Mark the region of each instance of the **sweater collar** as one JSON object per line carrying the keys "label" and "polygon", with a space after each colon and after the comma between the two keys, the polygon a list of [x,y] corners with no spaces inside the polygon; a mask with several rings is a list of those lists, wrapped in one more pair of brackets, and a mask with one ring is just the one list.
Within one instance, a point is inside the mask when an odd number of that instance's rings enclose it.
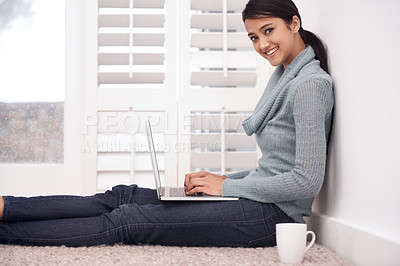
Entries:
{"label": "sweater collar", "polygon": [[282,64],[277,67],[272,75],[264,92],[255,108],[254,112],[251,116],[244,120],[242,124],[248,136],[252,135],[254,133],[260,134],[263,129],[279,108],[281,97],[278,97],[284,88],[289,88],[286,85],[296,77],[302,68],[315,58],[315,54],[313,48],[307,45],[306,49],[302,50],[285,69]]}
{"label": "sweater collar", "polygon": [[294,77],[299,73],[302,68],[315,58],[315,53],[312,47],[308,46],[298,54],[287,67],[284,72],[284,75]]}

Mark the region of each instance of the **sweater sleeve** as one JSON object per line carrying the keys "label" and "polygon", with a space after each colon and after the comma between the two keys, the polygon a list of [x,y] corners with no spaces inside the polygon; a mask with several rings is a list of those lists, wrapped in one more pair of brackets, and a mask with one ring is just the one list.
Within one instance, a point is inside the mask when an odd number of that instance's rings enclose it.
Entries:
{"label": "sweater sleeve", "polygon": [[241,179],[248,175],[251,171],[249,169],[248,171],[244,171],[230,174],[226,175],[228,179]]}
{"label": "sweater sleeve", "polygon": [[241,179],[228,179],[223,182],[222,192],[223,196],[233,196],[246,198],[257,201],[264,202],[271,202],[275,203],[287,201],[311,198],[315,197],[318,193],[322,185],[325,172],[327,141],[325,123],[333,108],[333,94],[330,84],[313,80],[315,81],[305,81],[296,90],[293,103],[293,114],[296,134],[295,159],[294,167],[289,171],[273,176],[263,176],[262,169]]}

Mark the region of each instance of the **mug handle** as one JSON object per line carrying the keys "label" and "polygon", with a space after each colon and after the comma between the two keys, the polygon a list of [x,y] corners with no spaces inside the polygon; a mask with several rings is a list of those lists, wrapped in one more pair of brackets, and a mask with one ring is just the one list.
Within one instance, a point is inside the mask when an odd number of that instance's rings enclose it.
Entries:
{"label": "mug handle", "polygon": [[316,236],[314,232],[312,231],[307,231],[306,233],[306,237],[309,233],[310,234],[312,235],[312,238],[310,242],[306,247],[305,252],[310,248],[311,248],[311,247],[314,243],[316,239]]}

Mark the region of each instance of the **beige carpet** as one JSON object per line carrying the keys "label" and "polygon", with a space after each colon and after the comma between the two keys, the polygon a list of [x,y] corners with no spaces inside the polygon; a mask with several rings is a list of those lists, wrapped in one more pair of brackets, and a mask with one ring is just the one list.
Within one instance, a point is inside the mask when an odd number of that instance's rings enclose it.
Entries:
{"label": "beige carpet", "polygon": [[[279,258],[276,247],[272,248],[200,248],[178,247],[150,246],[130,246],[122,245],[72,248],[62,247],[32,247],[8,245],[0,245],[0,265],[112,265],[201,265],[289,265],[279,263]],[[342,260],[328,249],[320,245],[314,245],[306,254],[302,265],[349,265]]]}

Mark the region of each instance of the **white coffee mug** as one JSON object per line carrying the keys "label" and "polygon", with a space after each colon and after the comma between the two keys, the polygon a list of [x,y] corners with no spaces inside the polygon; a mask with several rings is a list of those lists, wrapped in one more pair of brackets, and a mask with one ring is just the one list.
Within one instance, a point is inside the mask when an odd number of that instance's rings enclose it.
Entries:
{"label": "white coffee mug", "polygon": [[[305,252],[314,244],[316,238],[315,233],[311,231],[307,231],[307,224],[291,223],[282,223],[276,225],[276,238],[279,256],[282,263],[302,263]],[[309,244],[306,247],[307,237],[308,234],[311,234],[312,238]]]}

